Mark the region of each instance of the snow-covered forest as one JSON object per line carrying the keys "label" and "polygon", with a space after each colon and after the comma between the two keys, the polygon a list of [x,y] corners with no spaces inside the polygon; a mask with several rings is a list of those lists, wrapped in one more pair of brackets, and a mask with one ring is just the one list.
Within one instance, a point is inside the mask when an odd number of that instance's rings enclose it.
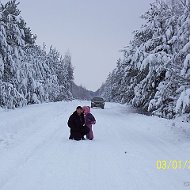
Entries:
{"label": "snow-covered forest", "polygon": [[151,4],[149,10],[141,16],[145,23],[138,30],[134,31],[133,39],[131,40],[129,45],[122,50],[123,55],[117,62],[117,66],[109,75],[106,81],[99,90],[99,94],[105,97],[107,101],[112,101],[132,104],[135,107],[137,107],[158,116],[168,118],[173,118],[181,115],[186,118],[190,118],[190,4],[188,0],[177,1],[173,0],[171,1],[156,1],[155,3]]}
{"label": "snow-covered forest", "polygon": [[110,73],[105,82],[95,94],[74,84],[73,69],[71,62],[71,57],[68,52],[62,56],[55,48],[51,47],[47,49],[45,43],[42,48],[36,42],[37,37],[27,25],[25,21],[22,17],[16,0],[13,0],[0,5],[0,106],[4,108],[11,108],[20,107],[29,104],[65,100],[71,100],[72,98],[89,99],[94,95],[99,94],[109,101],[124,103],[129,103],[134,106],[158,116],[168,118],[172,118],[182,115],[190,119],[190,5],[188,0],[173,1],[157,1],[151,5],[148,11],[141,16],[145,24],[135,31],[132,39],[129,45],[122,50],[122,57],[118,59],[116,68]]}
{"label": "snow-covered forest", "polygon": [[68,100],[72,99],[71,86],[73,79],[73,68],[71,64],[71,55],[67,52],[63,57],[53,46],[47,51],[44,43],[43,47],[36,44],[36,36],[32,32],[21,15],[21,12],[18,7],[19,3],[15,0],[11,0],[5,4],[0,4],[0,106],[6,108],[13,108],[23,106],[29,104],[53,101]]}

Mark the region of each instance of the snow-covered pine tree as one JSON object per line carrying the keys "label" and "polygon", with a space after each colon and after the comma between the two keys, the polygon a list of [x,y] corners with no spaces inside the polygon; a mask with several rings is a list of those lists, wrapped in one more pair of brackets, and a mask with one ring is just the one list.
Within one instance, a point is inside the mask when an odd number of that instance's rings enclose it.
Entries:
{"label": "snow-covered pine tree", "polygon": [[74,70],[73,67],[71,63],[71,57],[69,52],[66,52],[66,53],[64,57],[62,62],[64,75],[63,74],[61,78],[62,84],[61,83],[62,91],[65,95],[65,99],[70,100],[73,98],[72,95],[72,86],[74,77],[73,72],[74,74]]}
{"label": "snow-covered pine tree", "polygon": [[19,28],[20,19],[21,19],[19,15],[21,13],[20,12],[17,7],[18,3],[17,4],[15,0],[8,2],[4,5],[0,4],[0,34],[1,42],[0,46],[1,52],[1,68],[3,68],[3,71],[1,75],[1,83],[0,81],[1,86],[0,101],[0,105],[10,108],[21,106],[26,104],[26,99],[24,98],[22,93],[19,93],[17,89],[20,81],[21,71],[20,67],[21,65],[20,63],[22,59],[23,54],[23,49],[22,49],[25,44],[24,39],[23,41],[22,37],[24,33],[23,29]]}
{"label": "snow-covered pine tree", "polygon": [[[102,87],[101,86],[102,95],[106,94],[109,88],[109,94],[113,93],[110,87],[110,78],[117,86],[117,100],[123,103],[127,102],[136,107],[139,107],[156,115],[163,117],[171,118],[181,113],[189,113],[189,109],[190,105],[189,101],[189,90],[190,86],[189,75],[189,63],[190,45],[189,47],[190,34],[189,30],[190,26],[190,10],[189,1],[173,1],[166,3],[167,2],[157,0],[142,17],[147,22],[134,32],[134,36],[129,45],[123,51],[123,58],[120,60],[122,67],[117,65],[116,69],[108,77],[108,79]],[[121,73],[122,76],[118,79],[116,73]],[[117,101],[112,96],[111,95],[111,100]]]}
{"label": "snow-covered pine tree", "polygon": [[24,20],[20,15],[20,11],[18,8],[18,4],[16,0],[8,1],[5,5],[0,4],[0,106],[7,108],[13,108],[34,103],[40,103],[46,101],[69,100],[72,96],[70,88],[73,78],[73,69],[71,63],[71,58],[69,58],[70,62],[63,60],[57,50],[51,48],[48,54],[43,46],[43,48],[35,44],[36,35],[33,35],[30,28],[26,24]]}

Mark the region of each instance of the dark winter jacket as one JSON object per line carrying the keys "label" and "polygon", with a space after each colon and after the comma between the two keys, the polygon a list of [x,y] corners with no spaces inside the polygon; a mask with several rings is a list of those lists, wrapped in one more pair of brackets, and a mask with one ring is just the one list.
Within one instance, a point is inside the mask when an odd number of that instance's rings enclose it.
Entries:
{"label": "dark winter jacket", "polygon": [[71,130],[70,131],[71,135],[70,133],[70,139],[81,140],[84,136],[85,135],[89,132],[88,128],[85,126],[84,125],[85,123],[84,114],[78,115],[76,111],[70,116],[70,117],[68,121],[68,125]]}
{"label": "dark winter jacket", "polygon": [[71,129],[75,131],[79,131],[83,126],[85,123],[84,114],[78,115],[76,110],[70,117],[68,121],[68,125]]}

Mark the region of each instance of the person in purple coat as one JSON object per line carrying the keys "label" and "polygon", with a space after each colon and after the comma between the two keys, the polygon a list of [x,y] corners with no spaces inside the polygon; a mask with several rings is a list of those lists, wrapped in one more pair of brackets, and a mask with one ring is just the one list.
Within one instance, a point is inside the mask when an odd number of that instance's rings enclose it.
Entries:
{"label": "person in purple coat", "polygon": [[88,138],[86,139],[93,140],[94,136],[93,134],[92,125],[96,123],[96,119],[95,118],[90,112],[90,107],[88,106],[84,106],[83,109],[85,120],[85,125],[90,129],[89,133],[87,133],[86,137]]}

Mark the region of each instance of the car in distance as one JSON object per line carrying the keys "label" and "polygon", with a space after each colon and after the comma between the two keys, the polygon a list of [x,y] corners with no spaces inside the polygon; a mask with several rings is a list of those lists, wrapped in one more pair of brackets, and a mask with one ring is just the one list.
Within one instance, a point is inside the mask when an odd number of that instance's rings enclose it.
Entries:
{"label": "car in distance", "polygon": [[105,105],[105,100],[101,97],[94,97],[93,99],[92,97],[91,104],[91,108],[95,107],[99,107],[103,109],[104,109]]}

